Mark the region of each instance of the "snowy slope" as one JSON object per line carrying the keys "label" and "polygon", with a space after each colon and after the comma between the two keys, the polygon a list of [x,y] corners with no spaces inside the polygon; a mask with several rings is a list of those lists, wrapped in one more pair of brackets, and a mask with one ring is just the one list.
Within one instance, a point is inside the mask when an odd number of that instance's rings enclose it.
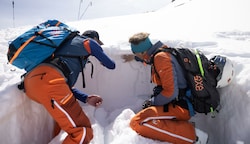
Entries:
{"label": "snowy slope", "polygon": [[[141,102],[151,94],[153,86],[150,82],[150,66],[146,67],[137,62],[124,63],[120,57],[122,54],[131,53],[129,49],[128,39],[132,34],[143,31],[151,33],[150,37],[155,41],[160,40],[170,46],[177,47],[184,47],[197,48],[204,52],[208,57],[218,54],[225,55],[231,59],[235,65],[236,72],[236,76],[232,84],[219,90],[221,97],[221,110],[214,119],[208,115],[198,114],[190,120],[196,123],[196,127],[209,134],[209,144],[231,144],[250,143],[249,132],[250,134],[250,87],[249,83],[250,79],[249,75],[250,71],[250,25],[248,7],[250,2],[246,0],[206,0],[202,1],[198,0],[176,0],[175,2],[155,12],[131,15],[70,22],[68,24],[76,28],[82,32],[87,29],[95,29],[100,33],[102,41],[105,43],[104,48],[105,52],[116,61],[117,67],[114,71],[108,70],[102,67],[96,59],[91,59],[94,64],[94,75],[92,80],[90,77],[90,66],[86,66],[86,79],[87,87],[83,90],[88,93],[93,93],[100,94],[104,99],[103,105],[98,109],[82,104],[84,110],[89,116],[93,126],[95,136],[92,142],[94,144],[122,144],[126,143],[133,144],[149,144],[153,143],[160,144],[163,142],[154,141],[140,136],[130,129],[128,125],[130,119],[140,108]],[[47,143],[51,140],[52,121],[50,117],[42,107],[38,104],[29,100],[24,93],[16,89],[16,85],[19,81],[23,71],[15,68],[7,64],[6,55],[9,40],[11,40],[32,26],[26,26],[13,29],[6,29],[0,30],[0,107],[2,111],[0,114],[0,136],[1,142],[8,144],[17,143],[23,144],[30,143],[42,144]],[[51,143],[58,143],[64,135],[62,133],[58,139],[54,139]],[[82,85],[81,76],[76,84],[79,89]]]}

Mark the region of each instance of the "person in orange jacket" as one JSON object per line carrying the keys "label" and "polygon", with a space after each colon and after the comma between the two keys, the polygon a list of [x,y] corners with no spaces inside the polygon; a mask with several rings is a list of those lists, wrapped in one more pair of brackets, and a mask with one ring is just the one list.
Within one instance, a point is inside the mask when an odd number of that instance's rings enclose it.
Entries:
{"label": "person in orange jacket", "polygon": [[[153,45],[150,40],[148,33],[141,32],[133,35],[129,40],[131,45],[131,49],[135,56],[136,60],[144,63],[151,64],[153,58],[154,64],[152,67],[152,74],[151,76],[152,82],[156,84],[153,96],[143,104],[143,109],[139,112],[132,118],[130,123],[130,127],[139,134],[145,137],[157,140],[164,141],[176,144],[191,144],[196,142],[197,136],[196,138],[195,128],[193,124],[189,122],[190,116],[187,104],[185,101],[174,101],[178,98],[179,90],[187,88],[187,83],[182,69],[178,62],[174,56],[167,52],[158,52],[156,55],[155,52],[160,48],[167,48],[166,45],[159,41]],[[124,56],[125,61],[130,61],[131,58]]]}
{"label": "person in orange jacket", "polygon": [[[188,85],[183,68],[181,66],[175,56],[166,50],[168,46],[159,41],[153,44],[149,38],[149,33],[143,32],[134,34],[129,40],[133,54],[134,55],[122,55],[122,58],[127,62],[134,59],[143,63],[151,65],[151,80],[156,85],[150,99],[145,101],[142,107],[143,109],[136,114],[130,121],[130,127],[139,134],[145,137],[157,140],[178,144],[207,143],[208,135],[200,130],[195,128],[193,123],[189,122],[190,118],[194,115],[194,109],[190,101],[189,101],[182,97],[190,94],[190,90],[188,90]],[[221,88],[230,84],[235,75],[233,63],[227,58],[223,56],[217,55],[209,60],[211,65],[208,68],[209,73],[216,79],[217,83],[216,88]]]}
{"label": "person in orange jacket", "polygon": [[[77,99],[92,106],[97,107],[102,104],[103,99],[99,95],[91,94],[87,94],[73,87],[78,78],[79,73],[82,72],[84,67],[87,62],[87,57],[91,55],[98,59],[102,65],[109,69],[115,69],[115,62],[108,57],[104,52],[100,45],[104,44],[99,40],[99,34],[93,30],[89,30],[84,32],[82,36],[78,35],[72,39],[66,42],[59,50],[55,52],[54,59],[51,61],[45,62],[39,65],[25,75],[24,82],[24,88],[27,96],[31,99],[43,105],[53,118],[58,126],[58,131],[55,132],[55,136],[61,129],[68,133],[67,137],[64,139],[63,144],[88,144],[93,138],[93,130],[89,119],[82,109],[77,100]],[[68,53],[71,56],[67,56]],[[83,59],[78,58],[82,57]]]}

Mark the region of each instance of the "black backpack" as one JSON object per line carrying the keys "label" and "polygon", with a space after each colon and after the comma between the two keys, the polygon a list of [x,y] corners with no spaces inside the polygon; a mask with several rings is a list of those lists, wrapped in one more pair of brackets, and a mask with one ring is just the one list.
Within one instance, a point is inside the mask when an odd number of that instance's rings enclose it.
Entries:
{"label": "black backpack", "polygon": [[185,76],[188,84],[188,90],[191,90],[191,95],[186,94],[184,99],[185,99],[189,101],[192,105],[194,110],[199,113],[203,113],[208,114],[206,113],[214,112],[218,107],[220,103],[220,98],[219,93],[216,88],[217,83],[216,78],[209,70],[210,63],[206,56],[201,52],[195,49],[181,48],[159,48],[153,55],[153,56],[159,52],[165,51],[170,53],[174,56],[175,56],[179,63],[182,67],[185,72]]}

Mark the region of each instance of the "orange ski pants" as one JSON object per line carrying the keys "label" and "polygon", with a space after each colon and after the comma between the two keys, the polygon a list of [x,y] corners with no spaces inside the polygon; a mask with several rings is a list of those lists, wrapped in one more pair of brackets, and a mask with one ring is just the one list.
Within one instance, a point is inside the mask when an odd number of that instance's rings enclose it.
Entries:
{"label": "orange ski pants", "polygon": [[177,105],[173,106],[174,105],[170,104],[168,106],[168,112],[164,112],[163,110],[163,106],[152,106],[142,110],[138,113],[132,118],[129,126],[139,134],[145,137],[153,139],[172,143],[177,144],[190,144],[194,143],[196,139],[195,130],[194,125],[187,121],[190,119],[190,118],[188,110],[184,109]]}
{"label": "orange ski pants", "polygon": [[26,75],[24,80],[26,95],[31,99],[43,105],[53,118],[63,130],[68,133],[68,135],[63,142],[63,144],[86,144],[90,142],[93,137],[93,131],[91,127],[91,124],[88,118],[82,110],[82,109],[78,102],[73,95],[69,87],[66,82],[65,78],[61,72],[56,68],[51,65],[47,64],[41,64]]}

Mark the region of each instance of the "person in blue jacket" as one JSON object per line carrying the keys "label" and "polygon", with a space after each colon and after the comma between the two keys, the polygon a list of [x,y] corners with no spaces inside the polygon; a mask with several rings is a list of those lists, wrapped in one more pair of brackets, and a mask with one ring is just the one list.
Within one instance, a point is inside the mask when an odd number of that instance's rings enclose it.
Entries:
{"label": "person in blue jacket", "polygon": [[94,30],[88,30],[83,33],[83,35],[78,35],[64,43],[59,50],[55,52],[53,60],[48,62],[43,63],[36,67],[32,70],[25,76],[24,83],[25,90],[28,97],[37,102],[43,105],[53,118],[56,123],[55,127],[59,126],[59,128],[55,129],[54,134],[56,135],[61,129],[68,133],[68,134],[62,144],[71,144],[80,143],[87,144],[92,140],[93,136],[93,131],[89,119],[83,111],[81,107],[76,99],[89,104],[95,107],[99,106],[103,100],[99,95],[91,94],[87,94],[73,87],[79,75],[82,71],[88,61],[88,56],[93,56],[99,60],[102,65],[109,69],[115,69],[115,62],[106,55],[103,50],[101,46],[103,43],[100,41],[98,32]]}

